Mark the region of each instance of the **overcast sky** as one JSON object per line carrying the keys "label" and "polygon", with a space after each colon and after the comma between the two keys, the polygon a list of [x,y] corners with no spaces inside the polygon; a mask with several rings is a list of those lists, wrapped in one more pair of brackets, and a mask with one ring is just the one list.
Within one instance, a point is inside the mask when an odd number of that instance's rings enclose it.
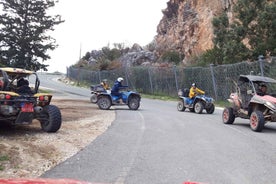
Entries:
{"label": "overcast sky", "polygon": [[49,70],[51,72],[58,71],[66,73],[66,67],[67,67],[77,62],[81,52],[82,57],[86,52],[93,50],[98,50],[107,45],[113,46],[113,43],[123,43],[128,46],[132,46],[132,44],[137,43],[142,46],[144,46],[151,42],[156,34],[157,26],[162,17],[162,10],[166,8],[166,3],[170,0],[80,0],[76,1],[68,0],[59,0],[59,1],[54,10],[56,14],[60,14],[65,21],[66,22],[55,27],[55,31],[51,34],[57,41],[59,47],[53,51],[49,52],[52,59],[46,63],[50,65]]}

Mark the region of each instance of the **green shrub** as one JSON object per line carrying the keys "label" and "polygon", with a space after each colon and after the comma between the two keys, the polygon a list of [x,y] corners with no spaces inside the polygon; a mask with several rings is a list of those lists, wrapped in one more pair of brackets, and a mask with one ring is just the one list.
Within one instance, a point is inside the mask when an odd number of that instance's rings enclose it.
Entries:
{"label": "green shrub", "polygon": [[182,60],[181,57],[180,53],[179,53],[176,51],[168,51],[164,53],[161,57],[161,58],[163,62],[174,63],[176,65],[178,65],[181,61]]}

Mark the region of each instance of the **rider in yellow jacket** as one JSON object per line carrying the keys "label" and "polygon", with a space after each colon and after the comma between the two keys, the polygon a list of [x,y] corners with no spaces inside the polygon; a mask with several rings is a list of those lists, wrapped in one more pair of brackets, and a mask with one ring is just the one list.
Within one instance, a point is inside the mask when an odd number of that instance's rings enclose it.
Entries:
{"label": "rider in yellow jacket", "polygon": [[189,94],[189,98],[193,98],[199,94],[204,94],[206,93],[202,90],[198,88],[197,88],[195,83],[193,83],[191,88],[190,89]]}
{"label": "rider in yellow jacket", "polygon": [[109,90],[110,88],[107,82],[107,79],[104,79],[101,83],[102,87],[106,90]]}

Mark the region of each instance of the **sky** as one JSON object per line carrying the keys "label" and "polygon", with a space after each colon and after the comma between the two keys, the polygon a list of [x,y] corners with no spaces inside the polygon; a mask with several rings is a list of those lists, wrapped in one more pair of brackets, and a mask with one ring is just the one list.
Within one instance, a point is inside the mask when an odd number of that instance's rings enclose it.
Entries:
{"label": "sky", "polygon": [[56,39],[56,41],[59,46],[53,51],[49,52],[51,59],[44,63],[50,65],[48,68],[49,72],[53,72],[57,71],[66,73],[66,68],[76,63],[80,57],[93,50],[99,50],[103,47],[108,46],[112,47],[114,43],[123,43],[127,46],[131,46],[135,43],[144,46],[151,42],[157,34],[157,26],[162,18],[163,17],[162,10],[166,8],[168,0],[80,0],[76,1],[66,0],[59,0],[59,1],[51,12],[61,15],[65,22],[56,26],[54,31],[49,34]]}

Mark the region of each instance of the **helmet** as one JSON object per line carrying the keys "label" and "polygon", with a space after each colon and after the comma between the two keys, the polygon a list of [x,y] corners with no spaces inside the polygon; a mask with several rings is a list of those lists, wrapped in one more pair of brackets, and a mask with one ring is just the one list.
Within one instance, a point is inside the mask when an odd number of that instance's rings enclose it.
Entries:
{"label": "helmet", "polygon": [[107,79],[103,79],[102,82],[107,82]]}
{"label": "helmet", "polygon": [[192,86],[196,87],[196,83],[192,83]]}
{"label": "helmet", "polygon": [[119,82],[123,81],[124,79],[121,77],[120,77],[116,80]]}
{"label": "helmet", "polygon": [[261,84],[261,87],[267,87],[266,84]]}

